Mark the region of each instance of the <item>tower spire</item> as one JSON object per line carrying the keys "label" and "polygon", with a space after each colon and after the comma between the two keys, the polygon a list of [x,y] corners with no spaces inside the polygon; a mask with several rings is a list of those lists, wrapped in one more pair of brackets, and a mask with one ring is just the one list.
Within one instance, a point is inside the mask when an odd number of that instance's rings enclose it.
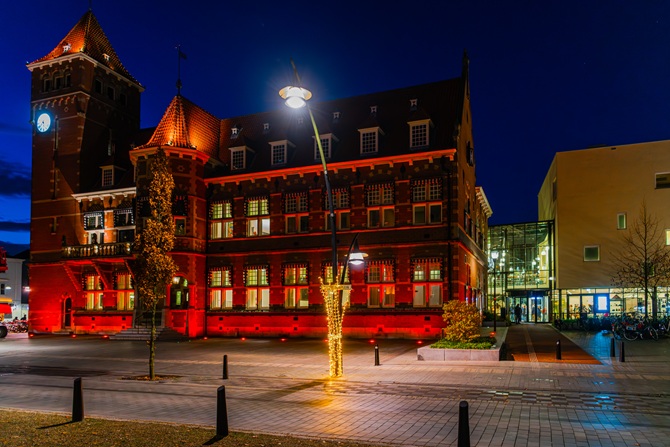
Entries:
{"label": "tower spire", "polygon": [[177,91],[177,96],[181,96],[182,81],[181,80],[180,73],[181,59],[187,59],[186,54],[181,51],[181,45],[178,44],[176,47],[178,54],[178,69],[176,85]]}

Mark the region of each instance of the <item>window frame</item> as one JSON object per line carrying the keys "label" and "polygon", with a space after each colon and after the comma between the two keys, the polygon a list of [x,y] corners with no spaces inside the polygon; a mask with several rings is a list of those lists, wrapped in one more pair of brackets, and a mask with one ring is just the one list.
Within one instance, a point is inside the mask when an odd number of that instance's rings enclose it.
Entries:
{"label": "window frame", "polygon": [[231,171],[243,170],[246,169],[246,147],[235,147],[229,149],[231,153],[230,163],[230,167]]}
{"label": "window frame", "polygon": [[[431,122],[428,118],[423,120],[420,120],[408,122],[409,126],[409,139],[408,143],[410,149],[424,148],[430,146],[430,134]],[[420,136],[415,135],[415,131],[417,131],[422,128],[424,128],[423,137],[419,138]]]}
{"label": "window frame", "polygon": [[[287,163],[289,140],[282,140],[280,141],[274,141],[269,143],[271,147],[270,153],[271,161],[271,166],[279,166],[288,164]],[[281,155],[277,161],[277,155]]]}
{"label": "window frame", "polygon": [[379,127],[374,127],[372,128],[359,129],[359,143],[360,155],[373,155],[379,153],[379,139],[380,131]]}
{"label": "window frame", "polygon": [[213,268],[209,270],[208,279],[209,285],[208,308],[212,310],[217,310],[232,309],[233,305],[233,295],[232,272],[232,267],[220,267],[218,268]]}
{"label": "window frame", "polygon": [[[583,261],[586,262],[598,262],[601,260],[600,251],[600,245],[585,245],[583,248]],[[596,255],[595,257],[591,255],[587,255],[587,250],[594,250],[596,251]]]}
{"label": "window frame", "polygon": [[627,229],[627,214],[626,212],[622,212],[617,214],[617,229],[619,230],[623,230]]}

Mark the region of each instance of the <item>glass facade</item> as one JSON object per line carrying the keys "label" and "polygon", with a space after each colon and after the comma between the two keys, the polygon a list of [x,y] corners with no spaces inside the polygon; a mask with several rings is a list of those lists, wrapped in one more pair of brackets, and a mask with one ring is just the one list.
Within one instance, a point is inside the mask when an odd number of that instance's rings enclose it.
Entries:
{"label": "glass facade", "polygon": [[520,322],[548,322],[555,311],[552,300],[554,284],[554,227],[552,221],[492,226],[489,229],[488,245],[487,249],[489,265],[488,278],[488,292],[487,309],[499,316],[508,317],[514,321],[516,307]]}

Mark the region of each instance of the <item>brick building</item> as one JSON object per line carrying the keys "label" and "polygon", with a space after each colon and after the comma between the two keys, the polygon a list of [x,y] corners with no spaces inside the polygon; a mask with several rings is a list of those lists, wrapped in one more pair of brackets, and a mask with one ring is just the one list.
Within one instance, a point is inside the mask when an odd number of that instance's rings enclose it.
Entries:
{"label": "brick building", "polygon": [[[133,286],[133,240],[149,210],[144,187],[151,171],[152,156],[160,146],[168,155],[176,186],[172,202],[177,238],[172,254],[179,268],[163,304],[161,324],[190,336],[324,336],[326,323],[319,286],[321,277],[328,281],[332,265],[330,230],[327,226],[327,201],[314,133],[307,112],[286,109],[221,120],[179,94],[173,98],[156,128],[139,129],[141,86],[123,66],[93,14],[89,10],[50,53],[27,65],[32,74],[31,104],[34,126],[30,280],[30,318],[33,332],[115,333],[138,324]],[[312,105],[328,165],[335,203],[338,246],[341,261],[355,234],[368,257],[364,266],[350,269],[345,297],[349,304],[344,323],[344,335],[425,338],[438,336],[443,325],[441,304],[453,298],[482,304],[486,281],[485,235],[491,211],[484,192],[476,184],[467,60],[465,56],[459,78]]]}

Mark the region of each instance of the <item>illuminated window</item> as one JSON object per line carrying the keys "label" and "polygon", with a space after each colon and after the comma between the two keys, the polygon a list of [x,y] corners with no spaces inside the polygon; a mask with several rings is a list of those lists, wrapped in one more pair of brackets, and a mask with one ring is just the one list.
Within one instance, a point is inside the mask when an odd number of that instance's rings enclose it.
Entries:
{"label": "illuminated window", "polygon": [[95,212],[88,212],[84,214],[84,229],[87,230],[104,229],[104,216],[103,211],[97,211]]}
{"label": "illuminated window", "polygon": [[395,267],[393,260],[384,260],[382,261],[369,261],[366,270],[366,281],[368,284],[368,307],[395,307],[395,287],[392,283],[396,282],[394,273]]}
{"label": "illuminated window", "polygon": [[600,261],[600,254],[599,247],[598,245],[594,245],[592,246],[586,246],[584,247],[584,251],[583,260],[587,262],[591,262]]}
{"label": "illuminated window", "polygon": [[298,193],[289,193],[284,196],[284,208],[286,227],[286,233],[288,234],[309,232],[308,197],[307,192],[300,192]]}
{"label": "illuminated window", "polygon": [[174,219],[175,225],[175,234],[179,236],[183,236],[186,235],[186,218],[184,217],[176,217],[175,215]]}
{"label": "illuminated window", "polygon": [[[335,212],[336,229],[345,230],[350,228],[350,199],[349,190],[346,188],[337,188],[332,190],[333,200],[333,205]],[[328,200],[327,193],[324,194],[324,204],[327,211],[325,217],[325,229],[330,231],[330,221],[328,209]]]}
{"label": "illuminated window", "polygon": [[626,229],[627,227],[627,217],[626,213],[618,213],[617,216],[617,229]]}
{"label": "illuminated window", "polygon": [[442,184],[440,179],[431,179],[427,180],[419,180],[413,181],[411,185],[413,208],[413,223],[416,225],[433,224],[438,224],[442,222]]}
{"label": "illuminated window", "polygon": [[210,239],[232,238],[234,235],[233,231],[232,208],[232,203],[229,201],[222,201],[218,202],[214,202],[210,204]]}
{"label": "illuminated window", "polygon": [[366,201],[368,217],[368,228],[387,227],[391,227],[395,226],[394,185],[391,183],[387,184],[371,185],[366,185]]}
{"label": "illuminated window", "polygon": [[412,264],[413,299],[413,307],[437,307],[442,305],[442,284],[443,278],[442,263],[439,258],[422,258],[412,260]]}
{"label": "illuminated window", "polygon": [[[328,262],[323,264],[322,269],[324,281],[325,284],[329,284],[334,283],[332,275],[332,263]],[[337,273],[338,277],[338,282],[341,277],[342,271],[344,267],[343,263],[338,263],[338,269]],[[349,283],[349,277],[350,269],[348,268],[345,276],[344,283]]]}
{"label": "illuminated window", "polygon": [[89,292],[86,296],[86,310],[103,310],[103,293],[93,292]]}
{"label": "illuminated window", "polygon": [[413,122],[409,123],[410,129],[410,140],[409,142],[410,148],[416,148],[425,147],[429,145],[429,121],[427,120],[417,122]]}
{"label": "illuminated window", "polygon": [[665,244],[666,246],[670,246],[670,229],[666,229],[665,232]]}
{"label": "illuminated window", "polygon": [[247,217],[246,227],[247,231],[247,237],[265,236],[270,235],[269,201],[267,197],[246,198],[245,205],[245,214]]}
{"label": "illuminated window", "polygon": [[209,303],[210,309],[228,309],[232,308],[233,289],[232,288],[232,270],[227,267],[225,268],[218,268],[210,270],[209,275]]}
{"label": "illuminated window", "polygon": [[116,281],[115,288],[117,291],[117,310],[130,310],[134,309],[134,293],[131,274],[127,273],[118,273],[115,277]]}
{"label": "illuminated window", "polygon": [[307,308],[309,305],[308,293],[309,295],[308,282],[308,269],[306,264],[292,264],[283,266],[283,278],[285,294],[285,308]]}
{"label": "illuminated window", "polygon": [[245,273],[246,299],[246,310],[269,309],[269,300],[270,292],[268,278],[268,266],[252,266],[246,268]]}

